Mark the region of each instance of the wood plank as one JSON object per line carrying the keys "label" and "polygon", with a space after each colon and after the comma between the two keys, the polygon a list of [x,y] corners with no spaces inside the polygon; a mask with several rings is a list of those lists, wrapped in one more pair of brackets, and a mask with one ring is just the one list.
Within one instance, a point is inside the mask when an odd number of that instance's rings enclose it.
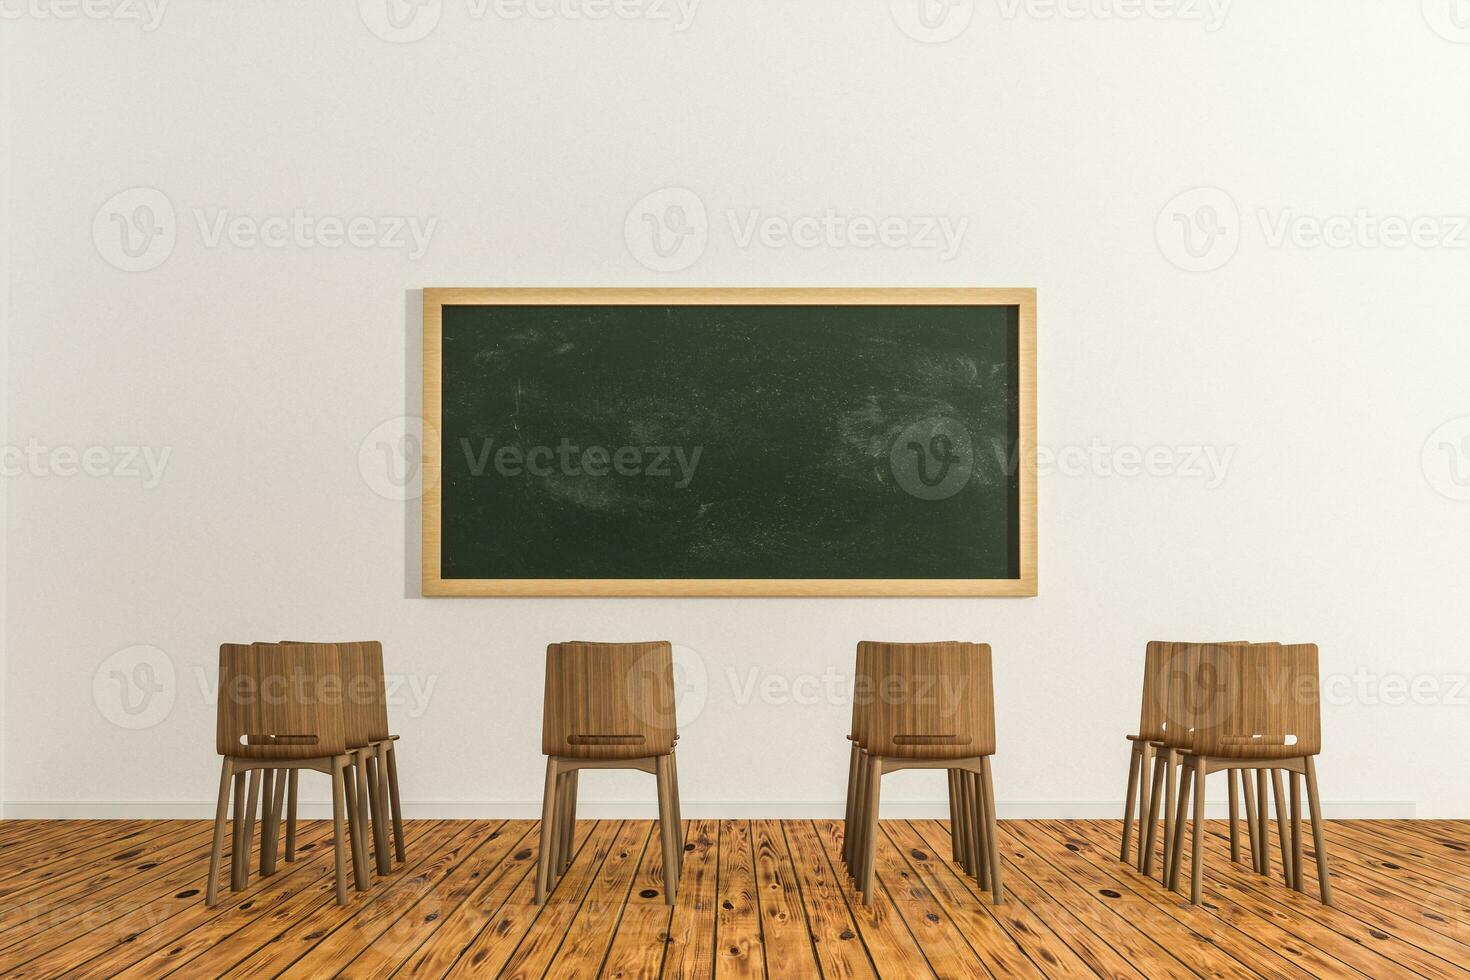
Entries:
{"label": "wood plank", "polygon": [[[203,821],[147,822],[119,835],[121,824],[87,821],[48,823],[29,854],[73,854],[62,875],[11,876],[12,898],[0,927],[0,971],[15,978],[254,976],[430,977],[491,975],[586,978],[758,976],[868,980],[880,976],[1280,976],[1421,976],[1441,980],[1470,979],[1470,905],[1461,894],[1467,859],[1453,846],[1470,840],[1470,823],[1347,820],[1328,824],[1336,908],[1231,861],[1223,821],[1206,825],[1205,904],[1195,907],[1116,860],[1119,821],[1005,821],[1000,825],[1009,899],[1000,907],[951,861],[947,823],[891,820],[880,825],[876,905],[863,908],[840,862],[841,823],[834,821],[692,821],[680,901],[672,912],[663,899],[661,850],[651,821],[577,823],[572,866],[544,909],[533,905],[537,821],[414,821],[412,858],[340,908],[335,904],[328,822],[303,822],[299,859],[209,910],[201,903],[209,824]],[[2,824],[13,843],[21,833]]]}
{"label": "wood plank", "polygon": [[[627,855],[636,851],[640,828],[638,822],[606,821],[594,835],[555,890],[550,893],[533,929],[527,933],[499,974],[505,980],[540,980],[551,968],[572,924],[580,913],[587,899],[596,889],[604,872],[606,861],[615,855],[622,855],[621,866],[631,871],[633,859]],[[603,829],[607,832],[605,836],[597,836]]]}
{"label": "wood plank", "polygon": [[[130,973],[136,976],[159,976],[179,968],[183,963],[214,942],[237,931],[241,922],[234,916],[223,916],[203,904],[202,893],[191,889],[161,901],[159,920],[150,929],[114,937],[113,945],[85,962],[80,951],[66,946],[52,952],[48,958],[71,963],[72,977],[111,977]],[[232,894],[222,905],[234,905],[244,922],[277,910],[296,893],[317,885],[331,868],[322,858],[328,850],[318,847],[307,853],[315,855],[282,872],[263,880],[255,878],[248,890]],[[303,842],[328,840],[325,825],[311,829]]]}
{"label": "wood plank", "polygon": [[[287,967],[300,953],[286,950],[296,943],[305,944],[299,937],[313,927],[301,928],[302,923],[308,921],[320,922],[322,917],[337,910],[334,881],[334,860],[329,821],[312,821],[323,826],[322,843],[311,850],[310,867],[320,867],[321,879],[293,896],[269,915],[258,916],[228,938],[204,950],[191,962],[175,971],[181,976],[225,976],[233,972],[243,975],[268,971],[273,955],[280,953],[278,970]],[[455,834],[453,823],[448,821],[422,821],[417,823],[414,850],[410,852],[410,860],[394,874],[411,875]],[[362,899],[353,890],[349,895],[349,906],[334,913],[345,920],[362,907]]]}
{"label": "wood plank", "polygon": [[[192,972],[192,963],[215,948],[238,951],[237,959],[261,944],[251,938],[262,923],[285,923],[334,897],[330,825],[324,820],[301,825],[297,845],[311,844],[293,864],[282,864],[279,873],[263,881],[257,880],[244,893],[225,893],[218,908],[208,909],[198,899],[163,924],[169,931],[160,933],[163,943],[141,935],[132,945],[139,945],[132,965],[116,974],[134,980]],[[274,927],[276,934],[287,927],[281,924]],[[182,923],[187,929],[181,933],[178,928]]]}
{"label": "wood plank", "polygon": [[604,963],[602,976],[611,980],[636,980],[660,975],[668,941],[672,909],[664,900],[663,864],[661,842],[654,825],[629,893],[626,906]]}
{"label": "wood plank", "polygon": [[719,980],[765,977],[766,973],[761,927],[755,892],[754,852],[748,822],[739,820],[720,821],[717,890],[715,977]]}
{"label": "wood plank", "polygon": [[[1157,942],[1191,971],[1201,976],[1227,976],[1241,971],[1306,980],[1314,975],[1274,949],[1270,942],[1235,928],[1229,918],[1234,908],[1217,915],[1216,909],[1189,905],[1184,897],[1167,890],[1152,879],[1145,879],[1114,859],[1110,865],[1084,841],[1055,837],[1040,830],[1040,821],[1019,821],[1005,829],[1014,847],[1033,856],[1037,871],[1043,861],[1053,869],[1042,876],[1048,880],[1053,873],[1072,882],[1078,894],[1122,917]],[[1065,887],[1047,880],[1047,892],[1056,897]],[[1122,934],[1108,933],[1109,942],[1118,943]]]}
{"label": "wood plank", "polygon": [[[543,944],[561,938],[551,934],[558,922],[565,923],[580,902],[595,873],[611,847],[620,821],[577,821],[574,828],[572,865],[541,906],[535,905],[535,874],[529,874],[511,892],[492,923],[487,924],[446,974],[452,977],[508,976],[511,968],[535,958]],[[523,943],[531,943],[530,948],[522,950]]]}
{"label": "wood plank", "polygon": [[779,978],[811,974],[818,969],[813,954],[812,931],[807,921],[784,833],[778,820],[758,820],[750,823],[756,885],[756,894],[767,976]]}
{"label": "wood plank", "polygon": [[[143,864],[155,865],[144,871],[133,865],[117,865],[45,899],[36,899],[24,908],[28,914],[22,924],[7,924],[0,938],[6,945],[0,952],[0,974],[16,976],[31,972],[25,965],[48,951],[79,940],[85,941],[89,959],[115,942],[124,942],[166,920],[184,902],[203,901],[204,881],[199,877],[208,860],[201,866],[200,851],[207,847],[207,841],[187,839],[150,856]],[[256,861],[258,848],[251,851],[252,866]]]}
{"label": "wood plank", "polygon": [[[291,965],[275,975],[283,980],[305,980],[340,971],[341,965],[370,950],[378,950],[384,966],[394,960],[393,951],[409,943],[424,927],[434,925],[443,911],[444,895],[473,875],[482,876],[492,870],[513,846],[514,840],[500,840],[496,834],[504,825],[498,822],[488,826],[459,820],[450,826],[455,835],[446,843],[425,852],[430,859],[411,876],[397,874],[373,880],[371,905],[351,917],[350,921],[331,929],[326,921],[311,931],[313,936],[329,929]],[[316,920],[341,918],[334,906],[312,917]]]}
{"label": "wood plank", "polygon": [[[492,922],[512,893],[530,877],[533,882],[540,840],[539,821],[510,821],[517,828],[523,823],[530,825],[513,852],[499,863],[492,873],[483,877],[459,905],[446,914],[433,932],[403,963],[394,975],[398,978],[436,978],[444,976],[460,958],[480,933]],[[339,976],[344,978],[380,975],[359,968],[360,957],[346,967]],[[576,839],[578,843],[586,837],[584,828]]]}
{"label": "wood plank", "polygon": [[[54,927],[75,915],[85,906],[94,910],[104,900],[163,878],[183,865],[192,866],[199,847],[207,844],[210,835],[202,831],[171,838],[167,835],[96,855],[91,863],[84,863],[69,870],[38,876],[45,879],[15,886],[14,893],[0,888],[0,951],[44,929]],[[22,923],[30,923],[29,931]]]}
{"label": "wood plank", "polygon": [[840,821],[812,821],[811,830],[830,864],[838,887],[861,936],[875,969],[880,976],[931,977],[936,975],[927,958],[906,926],[888,894],[880,877],[875,886],[877,892],[870,905],[863,905],[854,883],[847,873],[841,859],[842,828]]}
{"label": "wood plank", "polygon": [[[1422,977],[1465,977],[1465,972],[1453,966],[1454,962],[1470,962],[1470,947],[1464,947],[1354,896],[1350,887],[1335,890],[1335,908],[1323,907],[1315,895],[1298,893],[1273,880],[1256,875],[1247,868],[1232,866],[1218,857],[1222,852],[1228,859],[1228,837],[1217,827],[1205,838],[1209,855],[1205,873],[1212,878],[1211,886],[1228,892],[1245,891],[1277,905],[1280,911],[1270,913],[1279,920],[1292,923],[1309,920],[1329,929],[1348,940],[1376,953],[1394,965],[1409,968]],[[1107,844],[1107,831],[1092,834],[1093,842]],[[1447,958],[1434,952],[1454,947]]]}
{"label": "wood plank", "polygon": [[548,962],[548,970],[561,978],[594,978],[600,975],[611,943],[629,898],[636,871],[646,850],[659,845],[655,822],[651,821],[627,821],[570,925],[566,928],[561,946]]}
{"label": "wood plank", "polygon": [[[1043,977],[1043,973],[996,917],[988,895],[978,896],[959,879],[967,877],[962,868],[937,854],[908,821],[885,821],[882,826],[897,851],[905,857],[910,868],[939,905],[944,915],[956,923],[965,938],[980,956],[992,973],[1009,977]],[[1080,960],[1074,965],[1082,967]]]}
{"label": "wood plank", "polygon": [[[1324,976],[1322,956],[1331,957],[1333,974],[1379,976],[1395,972],[1396,964],[1338,932],[1289,911],[1256,890],[1230,887],[1228,876],[1228,834],[1217,828],[1227,841],[1226,859],[1204,862],[1207,885],[1203,907],[1304,969]],[[1047,832],[1058,844],[1069,844],[1084,849],[1093,848],[1093,860],[1100,861],[1114,839],[1088,821],[1065,822],[1039,821],[1034,825],[1037,830]],[[1240,878],[1271,882],[1235,866]],[[1283,893],[1303,898],[1278,882]],[[1213,837],[1205,834],[1206,850]],[[1340,916],[1342,923],[1349,922],[1347,916]]]}
{"label": "wood plank", "polygon": [[700,819],[689,822],[685,862],[670,926],[668,946],[664,960],[663,980],[685,980],[712,977],[715,963],[716,919],[715,912],[718,865],[719,825],[717,821]]}
{"label": "wood plank", "polygon": [[792,866],[809,924],[812,946],[823,977],[858,980],[876,978],[877,974],[840,885],[839,872],[835,872],[816,836],[814,827],[809,821],[785,821],[782,827],[792,859]]}

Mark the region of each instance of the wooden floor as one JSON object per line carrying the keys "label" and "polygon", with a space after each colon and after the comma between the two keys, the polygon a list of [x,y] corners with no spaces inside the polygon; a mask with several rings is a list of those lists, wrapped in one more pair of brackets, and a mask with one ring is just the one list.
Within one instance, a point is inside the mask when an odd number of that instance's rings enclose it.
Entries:
{"label": "wooden floor", "polygon": [[1335,910],[1231,863],[1221,824],[1208,837],[1206,905],[1195,908],[1117,862],[1117,822],[1006,821],[1002,826],[1007,902],[996,908],[951,862],[947,825],[931,821],[884,821],[879,853],[880,893],[871,909],[860,905],[841,869],[839,821],[689,821],[680,899],[672,910],[662,901],[660,849],[650,821],[585,821],[578,824],[576,861],[544,908],[532,904],[537,824],[512,822],[415,821],[408,825],[409,862],[340,909],[333,903],[327,826],[303,824],[303,852],[294,864],[207,909],[202,904],[210,825],[192,821],[0,822],[0,977],[289,976],[723,977],[1246,976],[1466,976],[1470,957],[1470,823],[1341,821],[1330,824]]}

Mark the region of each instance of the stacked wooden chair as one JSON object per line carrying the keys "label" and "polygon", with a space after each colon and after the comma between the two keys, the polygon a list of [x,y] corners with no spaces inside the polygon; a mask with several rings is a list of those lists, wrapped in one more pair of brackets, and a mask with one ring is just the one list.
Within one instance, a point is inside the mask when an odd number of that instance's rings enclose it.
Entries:
{"label": "stacked wooden chair", "polygon": [[347,712],[341,698],[324,696],[324,692],[345,690],[349,677],[341,650],[333,644],[227,644],[221,645],[217,718],[217,749],[223,759],[205,904],[216,904],[232,781],[234,785],[231,889],[237,891],[247,887],[256,808],[264,775],[271,775],[267,811],[262,830],[261,874],[274,872],[276,828],[281,813],[276,786],[289,779],[292,784],[302,768],[322,772],[332,778],[336,897],[339,904],[347,904],[346,835],[350,827],[354,872],[359,889],[366,887],[360,847],[362,836],[358,807],[349,805],[348,782],[353,779],[354,755],[349,751]]}
{"label": "stacked wooden chair", "polygon": [[[1163,841],[1166,865],[1174,830],[1176,775],[1174,753],[1165,740],[1166,718],[1171,686],[1180,683],[1183,676],[1172,654],[1181,644],[1151,640],[1146,648],[1139,728],[1136,734],[1129,734],[1130,758],[1119,860],[1128,864],[1135,828],[1135,799],[1137,804],[1137,868],[1146,875],[1152,875],[1154,855],[1153,843],[1163,792],[1162,809],[1165,823]],[[1229,828],[1232,859],[1239,861],[1236,772],[1229,771],[1231,817]],[[1245,786],[1251,842],[1255,841],[1254,816],[1255,810],[1251,787]],[[1226,646],[1245,645],[1246,641],[1229,641]]]}
{"label": "stacked wooden chair", "polygon": [[[1238,773],[1245,788],[1255,872],[1269,876],[1269,794],[1274,791],[1283,879],[1291,889],[1306,891],[1300,805],[1303,781],[1309,805],[1320,900],[1330,907],[1332,896],[1314,759],[1321,749],[1318,649],[1314,644],[1172,644],[1165,654],[1173,663],[1180,681],[1168,685],[1164,746],[1177,758],[1180,782],[1172,838],[1167,844],[1164,873],[1168,888],[1179,890],[1187,823],[1192,806],[1191,903],[1199,904],[1202,897],[1203,833],[1206,776],[1219,771]],[[1290,816],[1283,790],[1282,773],[1291,777]],[[1230,785],[1233,829],[1235,804],[1233,780]],[[1257,786],[1253,799],[1249,789],[1253,772]]]}
{"label": "stacked wooden chair", "polygon": [[677,732],[672,645],[665,641],[634,643],[601,643],[574,641],[547,646],[542,749],[547,758],[535,900],[540,906],[573,862],[578,774],[583,769],[608,768],[644,771],[656,777],[666,903],[674,904],[684,855],[675,751]]}
{"label": "stacked wooden chair", "polygon": [[948,770],[953,859],[992,892],[997,905],[1004,899],[990,758],[995,752],[994,697],[990,647],[984,643],[950,642],[911,644],[862,642],[857,650],[848,794],[843,856],[866,906],[874,901],[881,776],[894,771],[919,768]]}
{"label": "stacked wooden chair", "polygon": [[[397,770],[396,744],[398,736],[390,733],[387,711],[386,683],[382,645],[378,640],[335,643],[345,659],[350,687],[344,694],[348,723],[348,744],[357,772],[349,787],[355,791],[348,796],[364,823],[371,825],[376,869],[379,874],[390,874],[394,859],[402,863],[406,858],[401,802]],[[288,784],[285,859],[294,861],[297,814],[296,777],[293,771]],[[389,845],[390,828],[392,840],[391,851]],[[283,641],[287,646],[297,641]]]}
{"label": "stacked wooden chair", "polygon": [[223,644],[221,648],[216,749],[224,757],[205,903],[215,905],[232,782],[234,786],[231,888],[237,891],[247,886],[257,804],[261,810],[260,871],[263,878],[276,872],[279,827],[285,814],[285,860],[294,861],[296,851],[298,774],[305,768],[332,776],[337,901],[348,902],[344,852],[350,852],[356,889],[367,889],[366,833],[371,822],[378,874],[391,871],[385,793],[391,800],[393,837],[397,859],[405,859],[394,737],[388,731],[381,645],[375,641],[355,643],[285,643]]}

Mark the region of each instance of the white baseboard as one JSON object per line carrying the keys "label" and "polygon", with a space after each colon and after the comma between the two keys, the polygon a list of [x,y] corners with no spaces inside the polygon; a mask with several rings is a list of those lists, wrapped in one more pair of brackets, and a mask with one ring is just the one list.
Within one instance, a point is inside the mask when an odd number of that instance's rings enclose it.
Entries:
{"label": "white baseboard", "polygon": [[[215,803],[211,801],[6,801],[4,819],[213,819]],[[682,808],[684,819],[841,819],[846,804],[840,801],[685,801]],[[404,813],[406,818],[457,819],[537,819],[541,811],[540,800],[524,801],[404,801]],[[997,808],[1001,819],[1117,819],[1122,815],[1122,801],[1000,801]],[[1323,801],[1323,814],[1328,819],[1416,819],[1418,807],[1414,801]],[[650,819],[657,814],[654,801],[581,801],[578,816],[590,819]],[[883,819],[946,819],[949,811],[945,800],[907,801],[896,800],[882,804]],[[312,820],[331,816],[328,803],[302,801],[301,816]],[[1207,806],[1207,815],[1214,820],[1227,816],[1224,803]]]}

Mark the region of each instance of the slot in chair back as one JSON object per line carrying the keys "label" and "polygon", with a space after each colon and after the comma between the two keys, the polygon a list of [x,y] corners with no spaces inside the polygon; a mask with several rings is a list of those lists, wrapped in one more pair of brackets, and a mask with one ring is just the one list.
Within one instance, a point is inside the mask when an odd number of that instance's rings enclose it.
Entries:
{"label": "slot in chair back", "polygon": [[548,645],[547,652],[543,723],[543,751],[546,756],[617,760],[665,755],[672,751],[677,733],[672,647],[668,641],[632,643],[594,643],[575,641]]}

